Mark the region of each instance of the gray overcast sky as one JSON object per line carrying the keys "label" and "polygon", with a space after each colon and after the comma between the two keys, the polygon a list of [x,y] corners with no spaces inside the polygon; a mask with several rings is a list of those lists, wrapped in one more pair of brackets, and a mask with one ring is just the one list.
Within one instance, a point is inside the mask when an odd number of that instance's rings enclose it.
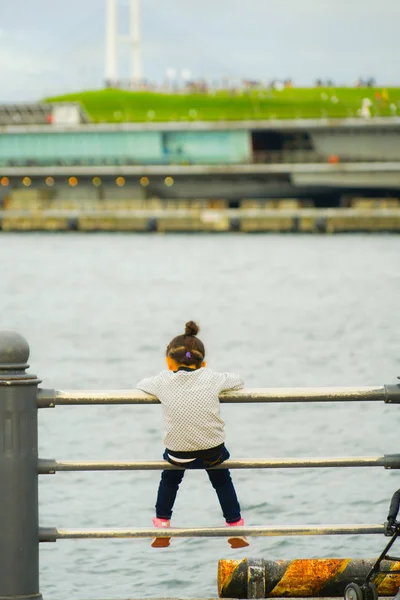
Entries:
{"label": "gray overcast sky", "polygon": [[[225,76],[233,79],[254,78],[265,80],[290,77],[298,84],[312,84],[317,77],[332,78],[336,83],[352,85],[358,77],[374,76],[381,85],[400,84],[400,46],[399,42],[400,0],[142,0],[142,25],[144,73],[148,79],[162,82],[167,68],[173,67],[179,72],[187,67],[195,78],[217,79]],[[0,0],[0,73],[1,77],[0,102],[36,100],[50,94],[101,87],[104,77],[105,0]],[[120,30],[125,34],[128,12],[128,0],[120,0]],[[121,48],[120,64],[121,77],[128,76],[127,49]]]}

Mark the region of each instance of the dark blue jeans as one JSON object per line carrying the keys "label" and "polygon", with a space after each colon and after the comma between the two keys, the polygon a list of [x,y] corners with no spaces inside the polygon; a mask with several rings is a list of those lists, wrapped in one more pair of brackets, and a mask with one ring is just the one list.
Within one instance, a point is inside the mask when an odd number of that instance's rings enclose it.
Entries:
{"label": "dark blue jeans", "polygon": [[193,461],[189,463],[177,463],[169,458],[167,450],[164,453],[163,458],[172,464],[185,467],[181,470],[163,470],[157,496],[156,509],[156,516],[159,518],[170,519],[179,486],[182,481],[186,469],[205,469],[212,485],[216,491],[221,507],[224,518],[228,522],[236,522],[241,518],[240,507],[230,473],[229,469],[214,470],[210,467],[220,464],[229,458],[230,454],[225,446],[214,456],[207,457],[207,459],[197,458]]}

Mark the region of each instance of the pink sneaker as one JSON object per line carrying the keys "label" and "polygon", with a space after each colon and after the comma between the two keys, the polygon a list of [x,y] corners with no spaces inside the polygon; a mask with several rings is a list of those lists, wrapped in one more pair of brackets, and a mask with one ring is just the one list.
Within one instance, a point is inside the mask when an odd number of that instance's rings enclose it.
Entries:
{"label": "pink sneaker", "polygon": [[[248,542],[246,537],[244,536],[234,536],[228,538],[228,542],[231,546],[231,548],[238,549],[236,548],[241,548],[249,546],[249,542]],[[239,521],[231,523],[226,523],[227,526],[231,527],[240,526],[244,526],[244,520],[242,517]]]}
{"label": "pink sneaker", "polygon": [[[162,548],[170,546],[170,538],[165,537],[155,538],[152,541],[151,546],[155,548]],[[170,519],[165,519],[154,517],[152,520],[154,528],[170,528]]]}

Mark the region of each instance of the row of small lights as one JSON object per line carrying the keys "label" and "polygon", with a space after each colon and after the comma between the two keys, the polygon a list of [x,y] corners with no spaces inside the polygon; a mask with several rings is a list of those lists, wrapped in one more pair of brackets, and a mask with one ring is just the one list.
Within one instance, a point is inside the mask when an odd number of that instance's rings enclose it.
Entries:
{"label": "row of small lights", "polygon": [[[72,187],[76,187],[79,183],[78,177],[71,176],[68,180],[68,184]],[[101,177],[95,176],[92,180],[92,184],[96,187],[100,187],[103,183]],[[121,176],[116,178],[115,182],[118,187],[123,187],[126,182],[125,178]],[[174,186],[174,179],[169,176],[164,179],[164,184],[168,187]],[[140,185],[144,187],[149,186],[150,182],[148,177],[145,176],[140,179]],[[24,177],[22,180],[22,184],[26,187],[31,186],[32,182],[31,177]],[[50,176],[45,179],[45,182],[48,187],[51,187],[56,183],[53,177]],[[8,177],[1,177],[0,182],[1,186],[6,187],[10,184]]]}

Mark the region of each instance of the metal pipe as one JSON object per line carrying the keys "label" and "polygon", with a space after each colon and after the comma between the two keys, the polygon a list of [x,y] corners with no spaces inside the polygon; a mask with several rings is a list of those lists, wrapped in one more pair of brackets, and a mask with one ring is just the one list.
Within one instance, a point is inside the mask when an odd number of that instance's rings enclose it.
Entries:
{"label": "metal pipe", "polygon": [[[292,403],[335,402],[386,402],[389,396],[392,403],[400,400],[400,385],[393,386],[364,386],[340,387],[290,388],[249,388],[244,390],[223,392],[220,396],[220,403]],[[139,390],[121,390],[111,391],[101,390],[97,391],[89,390],[52,390],[40,389],[37,403],[40,408],[64,405],[96,405],[143,404],[160,404],[158,399]]]}
{"label": "metal pipe", "polygon": [[[338,166],[341,172],[359,174],[372,172],[380,174],[395,173],[399,171],[400,161],[380,161],[378,162],[351,162],[338,164],[320,163],[297,164],[293,163],[277,163],[273,164],[249,163],[211,165],[195,164],[191,165],[169,164],[124,165],[114,166],[101,165],[57,166],[51,163],[47,166],[37,166],[9,167],[3,168],[2,173],[8,176],[66,175],[87,176],[101,175],[105,177],[111,175],[120,176],[164,176],[217,175],[251,175],[284,174],[295,175],[304,173],[313,176],[323,173],[329,174],[338,172]],[[140,130],[180,130],[175,124],[163,123],[156,123],[154,127],[150,124],[140,124]],[[115,124],[105,125],[96,125],[96,131],[103,130],[115,130]],[[198,128],[197,122],[191,123],[185,122],[185,129],[194,129]],[[25,130],[29,132],[42,131],[39,126],[27,126]],[[132,124],[124,124],[123,130],[136,130]],[[230,126],[230,122],[224,121],[223,130]],[[326,209],[335,212],[340,209]],[[91,131],[92,129],[86,126],[85,130]],[[252,129],[254,125],[249,124],[248,128]],[[218,129],[213,123],[212,128]],[[342,211],[348,211],[345,207]],[[56,128],[53,133],[57,132]]]}
{"label": "metal pipe", "polygon": [[[40,528],[40,542],[53,542],[63,539],[109,539],[136,538],[173,537],[180,538],[231,537],[232,531],[229,527],[209,528],[181,528],[159,529],[150,528],[130,529],[80,529]],[[278,536],[337,535],[345,535],[384,534],[384,526],[380,524],[370,525],[345,525],[295,526],[284,527],[280,526],[260,527],[255,526],[247,527],[235,527],[235,534],[239,536],[263,537]]]}
{"label": "metal pipe", "polygon": [[[357,118],[350,118],[338,119],[336,123],[331,119],[320,118],[316,119],[309,118],[301,119],[285,119],[279,121],[279,130],[292,132],[296,131],[335,130],[340,132],[357,129],[370,133],[374,131],[400,129],[400,117],[380,117],[376,117],[368,121]],[[168,121],[146,123],[145,130],[180,131],[192,130],[197,131],[222,131],[250,130],[254,128],[254,121],[250,119],[245,119],[238,121],[231,121],[222,119],[217,121]],[[115,123],[89,123],[77,125],[70,128],[71,133],[75,132],[115,130]],[[48,125],[39,124],[29,125],[13,126],[13,131],[35,133],[48,131]],[[257,130],[269,131],[276,130],[276,121],[267,119],[259,119],[257,123]],[[373,168],[375,164],[380,164],[382,169],[389,164],[389,170],[396,171],[399,167],[397,160],[391,161],[363,162],[365,170],[368,164]],[[143,131],[144,127],[142,122],[128,122],[124,124],[124,131]],[[49,134],[53,133],[57,134],[57,129],[55,132],[49,131]],[[329,167],[336,166],[328,163]],[[352,162],[354,166],[359,163]]]}
{"label": "metal pipe", "polygon": [[0,334],[0,480],[1,484],[0,503],[0,598],[11,600],[42,600],[39,591],[38,484],[37,386],[40,382],[35,375],[30,375],[24,372],[28,368],[29,346],[25,339],[17,333],[3,330]]}
{"label": "metal pipe", "polygon": [[[400,468],[400,454],[374,457],[313,458],[295,459],[290,458],[280,459],[260,459],[256,458],[228,460],[213,469],[267,469],[290,468],[328,468],[351,467],[371,467]],[[57,472],[90,471],[115,471],[138,470],[170,470],[185,468],[172,465],[163,460],[147,461],[143,460],[139,461],[61,461],[50,459],[38,459],[38,474],[52,474]]]}
{"label": "metal pipe", "polygon": [[[345,588],[350,583],[363,584],[369,571],[377,559],[328,558],[324,559],[305,559],[283,560],[278,561],[245,559],[241,560],[220,560],[218,567],[218,583],[219,597],[232,598],[300,597],[304,598],[319,597],[343,597]],[[374,581],[379,595],[395,595],[400,584],[399,562],[392,562],[384,561],[383,569],[391,574],[380,573]]]}

